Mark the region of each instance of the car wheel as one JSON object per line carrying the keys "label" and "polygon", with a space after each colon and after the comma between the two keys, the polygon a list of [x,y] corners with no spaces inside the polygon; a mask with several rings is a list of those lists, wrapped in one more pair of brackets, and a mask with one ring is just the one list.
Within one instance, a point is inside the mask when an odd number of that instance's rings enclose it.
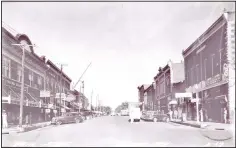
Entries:
{"label": "car wheel", "polygon": [[157,122],[157,118],[155,118],[154,117],[153,122]]}
{"label": "car wheel", "polygon": [[75,118],[76,123],[80,123],[81,121],[81,120],[77,118],[76,120]]}
{"label": "car wheel", "polygon": [[56,124],[57,125],[61,125],[63,123],[61,121],[57,121]]}
{"label": "car wheel", "polygon": [[169,118],[166,118],[166,122],[169,122]]}

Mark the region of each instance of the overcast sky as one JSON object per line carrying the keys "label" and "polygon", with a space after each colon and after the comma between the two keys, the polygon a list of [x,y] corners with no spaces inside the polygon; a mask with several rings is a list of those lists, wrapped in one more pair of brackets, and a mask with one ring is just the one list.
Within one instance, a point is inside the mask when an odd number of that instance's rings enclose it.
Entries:
{"label": "overcast sky", "polygon": [[[85,82],[85,94],[89,99],[93,90],[94,105],[97,93],[104,105],[109,105],[114,108],[124,101],[138,101],[138,93],[137,86],[144,84],[151,84],[155,75],[157,74],[159,66],[165,66],[170,58],[177,63],[182,60],[181,51],[185,49],[213,23],[222,13],[224,7],[231,7],[232,3],[209,3],[191,2],[165,3],[161,2],[149,3],[129,3],[87,2],[67,3],[63,2],[57,3],[56,2],[50,3],[25,2],[17,3],[9,2],[11,3],[2,3],[2,20],[13,28],[18,32],[27,34],[33,43],[39,47],[34,50],[39,56],[44,55],[55,63],[63,63],[69,65],[63,69],[73,82],[77,81],[89,63],[93,63],[86,73],[83,78]],[[76,87],[79,91],[80,84]]]}

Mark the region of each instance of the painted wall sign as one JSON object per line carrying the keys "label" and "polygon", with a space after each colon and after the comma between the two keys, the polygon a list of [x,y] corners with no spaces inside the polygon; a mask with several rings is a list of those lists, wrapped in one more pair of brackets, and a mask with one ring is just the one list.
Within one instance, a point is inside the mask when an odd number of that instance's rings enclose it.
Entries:
{"label": "painted wall sign", "polygon": [[206,87],[220,82],[222,79],[221,75],[219,74],[211,78],[207,79],[206,83]]}

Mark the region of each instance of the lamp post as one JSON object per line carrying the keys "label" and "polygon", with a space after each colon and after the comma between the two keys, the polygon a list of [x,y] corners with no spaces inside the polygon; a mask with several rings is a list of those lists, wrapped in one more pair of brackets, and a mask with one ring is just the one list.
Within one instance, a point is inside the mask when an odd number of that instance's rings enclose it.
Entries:
{"label": "lamp post", "polygon": [[23,117],[23,109],[24,93],[24,73],[25,57],[25,46],[30,47],[30,46],[33,47],[34,45],[16,44],[11,44],[14,46],[19,46],[22,50],[23,55],[22,56],[22,62],[21,60],[22,64],[21,62],[22,70],[22,78],[21,87],[20,102],[20,112],[19,123],[19,127],[22,127]]}

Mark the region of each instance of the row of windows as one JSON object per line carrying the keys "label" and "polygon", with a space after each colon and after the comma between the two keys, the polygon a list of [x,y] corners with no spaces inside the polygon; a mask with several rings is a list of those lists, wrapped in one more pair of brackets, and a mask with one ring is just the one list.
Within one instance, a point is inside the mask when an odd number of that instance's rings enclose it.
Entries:
{"label": "row of windows", "polygon": [[[21,65],[14,61],[7,58],[3,56],[2,59],[2,75],[5,77],[15,80],[19,82],[22,82],[22,69]],[[44,89],[44,78],[41,76],[26,68],[24,70],[25,75],[24,78],[25,83],[32,87],[39,89]],[[59,92],[60,88],[59,85],[60,83],[52,79],[49,79],[47,76],[46,80],[45,89],[57,92]],[[65,85],[68,90],[70,86],[67,84],[65,84],[65,81],[62,81],[62,92],[65,92]]]}
{"label": "row of windows", "polygon": [[[186,80],[187,86],[190,86],[195,84],[198,83],[203,80],[207,80],[207,79],[216,75],[222,73],[223,65],[226,61],[225,62],[226,57],[225,59],[226,54],[224,53],[227,51],[223,50],[220,50],[219,52],[215,54],[211,54],[209,57],[204,59],[205,60],[200,60],[200,63],[195,65],[192,65],[190,69],[190,66],[189,69],[186,70]],[[219,56],[219,58],[216,58],[216,56]]]}

